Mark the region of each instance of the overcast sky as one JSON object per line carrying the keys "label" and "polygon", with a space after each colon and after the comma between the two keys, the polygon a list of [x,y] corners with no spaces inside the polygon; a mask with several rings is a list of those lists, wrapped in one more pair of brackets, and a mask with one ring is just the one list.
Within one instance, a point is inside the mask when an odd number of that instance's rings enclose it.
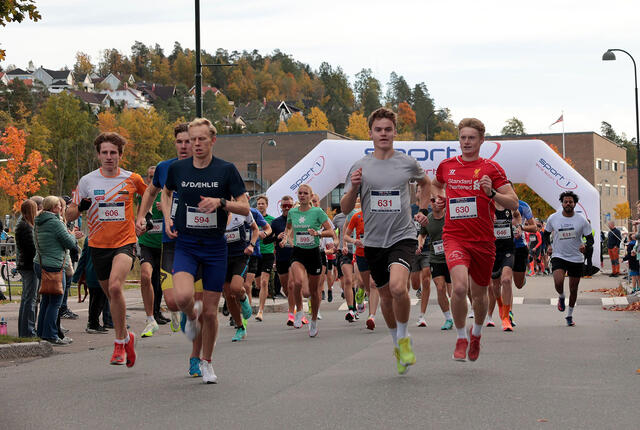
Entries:
{"label": "overcast sky", "polygon": [[[328,0],[321,2],[270,0],[205,1],[201,2],[202,48],[212,53],[219,48],[238,51],[258,49],[263,55],[277,48],[316,69],[324,61],[343,68],[351,80],[363,68],[371,68],[377,78],[386,84],[392,71],[404,76],[410,85],[425,82],[438,107],[450,107],[454,121],[467,116],[476,116],[486,123],[488,132],[498,134],[507,119],[515,116],[522,120],[528,133],[562,132],[561,124],[548,128],[564,112],[566,132],[599,131],[601,120],[611,123],[616,131],[635,137],[634,75],[632,62],[624,53],[618,53],[616,62],[602,62],[601,57],[608,47],[626,49],[640,61],[639,2],[633,0],[581,1],[543,0],[528,2],[493,0],[420,1]],[[38,22],[11,23],[0,29],[0,44],[8,51],[3,67],[12,64],[24,68],[30,60],[51,69],[74,66],[76,51],[88,52],[96,64],[102,49],[116,48],[129,55],[131,45],[137,40],[149,45],[159,43],[169,54],[176,40],[184,47],[194,48],[194,1],[180,0],[91,1],[83,0],[37,0],[43,19]]]}

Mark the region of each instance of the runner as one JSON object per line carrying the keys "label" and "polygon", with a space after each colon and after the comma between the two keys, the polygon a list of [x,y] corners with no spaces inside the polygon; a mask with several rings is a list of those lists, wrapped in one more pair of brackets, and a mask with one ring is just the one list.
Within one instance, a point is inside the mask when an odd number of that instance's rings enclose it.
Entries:
{"label": "runner", "polygon": [[337,262],[338,278],[340,281],[343,292],[343,296],[348,306],[348,310],[345,316],[345,320],[351,322],[355,319],[356,311],[354,303],[353,283],[354,285],[353,245],[345,240],[344,235],[345,234],[351,218],[360,207],[359,199],[354,209],[347,214],[341,211],[334,216],[334,223],[338,229],[338,236],[340,240],[338,249]]}
{"label": "runner", "polygon": [[[357,267],[361,277],[364,289],[369,296],[369,315],[366,322],[367,329],[371,330],[375,330],[375,317],[380,298],[376,288],[371,288],[372,281],[370,268],[365,257],[365,250],[363,242],[365,229],[363,215],[362,211],[357,211],[351,218],[345,233],[344,240],[348,243],[354,244],[356,248],[355,255]],[[356,235],[355,239],[351,237],[354,231]],[[349,322],[353,322],[352,318]]]}
{"label": "runner", "polygon": [[295,315],[294,328],[301,328],[303,314],[301,297],[297,292],[303,290],[303,285],[308,285],[312,312],[309,327],[309,337],[316,337],[318,333],[317,321],[321,297],[321,291],[318,284],[322,268],[319,247],[319,237],[329,237],[334,235],[326,213],[321,209],[311,205],[312,189],[306,184],[302,184],[298,189],[298,195],[299,207],[289,210],[287,218],[287,227],[280,245],[294,244],[291,267],[293,277],[297,311]]}
{"label": "runner", "polygon": [[[349,213],[355,205],[357,197],[361,197],[364,223],[367,229],[364,239],[365,255],[371,274],[380,294],[382,312],[392,337],[398,373],[404,374],[416,361],[408,331],[408,323],[411,304],[407,288],[411,259],[416,247],[415,228],[411,219],[409,182],[415,180],[422,187],[421,204],[425,205],[429,198],[429,180],[415,158],[394,150],[393,141],[397,133],[396,114],[388,108],[378,108],[368,118],[369,136],[373,141],[374,151],[355,163],[351,168],[345,181],[345,193],[341,200],[342,212]],[[423,225],[427,222],[427,206],[423,206],[414,219]]]}
{"label": "runner", "polygon": [[[141,334],[141,337],[151,337],[159,328],[158,324],[165,324],[170,321],[162,316],[160,312],[160,304],[162,300],[162,292],[160,282],[160,270],[162,235],[162,214],[158,209],[160,198],[159,193],[152,206],[151,212],[146,212],[150,225],[145,226],[148,230],[141,234],[138,239],[140,251],[140,276],[141,290],[144,308],[146,313],[146,325]],[[150,166],[144,179],[148,191],[155,172],[156,166]]]}
{"label": "runner", "polygon": [[[454,360],[465,361],[468,353],[469,360],[476,361],[480,351],[481,330],[487,313],[487,291],[491,278],[491,270],[495,257],[495,238],[493,228],[494,200],[506,208],[513,210],[517,208],[517,196],[508,182],[502,167],[492,160],[479,157],[480,147],[484,141],[485,127],[480,120],[473,118],[465,118],[458,125],[460,146],[462,155],[447,159],[441,162],[437,169],[436,178],[433,182],[433,194],[437,196],[435,204],[441,208],[447,207],[443,238],[446,260],[451,276],[453,287],[451,307],[458,338],[453,356]],[[467,301],[465,296],[470,287],[473,300],[474,322],[469,334],[466,330]],[[446,186],[447,198],[442,195]]]}
{"label": "runner", "polygon": [[[335,226],[330,218],[328,219],[330,224],[333,235],[329,237],[323,237],[320,241],[320,250],[322,266],[322,272],[320,276],[319,283],[321,294],[321,300],[325,299],[324,287],[325,281],[331,276],[330,271],[329,258],[328,254],[333,252],[334,244],[337,239],[335,232]],[[314,193],[311,200],[312,206],[320,208],[320,203],[321,199],[317,193]],[[309,302],[309,313],[311,313],[311,308]],[[322,319],[321,314],[317,318]],[[331,285],[333,282],[331,279]]]}
{"label": "runner", "polygon": [[[255,320],[259,321],[263,321],[263,313],[267,297],[269,293],[269,283],[273,269],[274,261],[274,243],[265,243],[265,239],[268,235],[264,229],[260,233],[260,252],[261,256],[258,263],[258,271],[261,275],[259,281],[260,286],[259,307]],[[268,215],[266,211],[268,207],[268,198],[264,195],[260,195],[256,201],[257,209],[269,225],[269,228],[275,217]]]}
{"label": "runner", "polygon": [[123,292],[124,281],[134,262],[136,237],[133,203],[134,194],[142,195],[147,187],[140,175],[118,168],[127,141],[117,133],[107,132],[97,136],[94,142],[101,167],[82,177],[74,193],[73,201],[66,210],[66,219],[70,222],[76,220],[82,212],[87,211],[88,238],[93,262],[99,282],[109,301],[115,332],[115,344],[110,363],[116,365],[124,364],[128,367],[134,366],[136,358],[134,333],[126,330],[126,304]]}
{"label": "runner", "polygon": [[[567,326],[574,326],[573,313],[577,298],[579,284],[583,269],[584,253],[587,247],[592,247],[594,243],[591,227],[584,216],[575,213],[574,209],[579,200],[578,196],[570,191],[561,192],[559,200],[562,204],[563,212],[556,212],[549,217],[545,226],[544,235],[552,254],[551,263],[555,288],[559,295],[557,308],[561,312],[565,312],[564,278],[568,273],[570,290],[569,305],[566,318]],[[586,237],[586,245],[582,240],[582,236]],[[553,241],[549,240],[553,231]]]}
{"label": "runner", "polygon": [[428,223],[426,227],[421,227],[420,236],[428,236],[429,240],[429,259],[431,275],[436,286],[438,303],[445,319],[445,323],[441,326],[441,330],[450,330],[453,326],[453,321],[450,309],[449,297],[451,296],[451,280],[449,270],[446,263],[444,246],[442,239],[443,228],[445,223],[445,214],[443,208],[439,207],[433,203],[436,200],[432,198],[432,212],[428,216]]}
{"label": "runner", "polygon": [[[200,330],[198,318],[202,312],[202,346],[201,367],[203,383],[216,383],[217,379],[211,363],[218,327],[217,310],[224,283],[227,263],[227,245],[224,236],[229,212],[247,216],[250,212],[242,179],[234,165],[213,156],[212,150],[216,140],[216,129],[208,119],[199,118],[189,123],[189,133],[194,157],[173,162],[169,168],[161,200],[166,232],[170,238],[176,238],[173,278],[175,299],[178,306],[188,316],[183,331],[191,342]],[[202,266],[203,284],[203,301],[194,302],[194,280],[200,265]],[[175,213],[175,223],[170,217],[174,190],[177,194],[177,207]],[[229,201],[233,197],[237,201]]]}
{"label": "runner", "polygon": [[[187,123],[180,123],[174,127],[174,143],[178,157],[160,162],[156,167],[152,183],[147,188],[142,198],[138,212],[136,227],[138,233],[146,230],[146,222],[145,215],[151,208],[163,188],[166,181],[169,166],[177,160],[181,160],[192,157],[192,147],[189,135]],[[175,240],[167,236],[164,226],[164,217],[163,217],[161,262],[160,273],[161,289],[167,306],[171,313],[171,320],[170,327],[173,332],[180,332],[180,312],[175,300],[173,285],[173,266],[175,251]],[[200,331],[192,343],[192,349],[189,360],[189,367],[188,374],[193,377],[201,377],[200,362],[200,355],[202,347],[202,336]],[[202,277],[200,268],[196,280],[194,297],[196,301],[202,301]],[[172,204],[172,210],[170,216],[174,217],[174,210],[177,206],[177,198],[174,192]]]}
{"label": "runner", "polygon": [[[251,308],[253,283],[256,278],[258,279],[258,283],[257,288],[261,287],[260,281],[261,277],[260,265],[261,253],[260,255],[261,239],[272,233],[271,232],[271,227],[263,217],[257,208],[250,208],[251,213],[254,220],[260,229],[261,231],[258,240],[258,242],[253,250],[249,262],[248,269],[245,275],[244,287],[247,295],[249,308]],[[249,193],[245,193],[248,200],[249,198]]]}
{"label": "runner", "polygon": [[[514,241],[515,247],[513,271],[513,281],[517,289],[522,289],[526,282],[525,272],[528,259],[528,248],[525,239],[525,233],[531,233],[537,231],[537,226],[530,208],[526,202],[519,200],[518,211],[525,222],[516,228],[514,235]],[[516,325],[514,321],[513,311],[509,312],[510,322],[514,328]]]}
{"label": "runner", "polygon": [[[420,314],[416,325],[419,327],[426,327],[427,325],[425,318],[426,311],[430,294],[431,273],[429,259],[430,251],[428,239],[426,234],[422,235],[420,231],[427,228],[414,221],[418,241],[418,245],[412,260],[411,277],[411,283],[414,290],[419,290],[420,294]],[[417,190],[417,202],[419,202],[420,188],[418,185]]]}

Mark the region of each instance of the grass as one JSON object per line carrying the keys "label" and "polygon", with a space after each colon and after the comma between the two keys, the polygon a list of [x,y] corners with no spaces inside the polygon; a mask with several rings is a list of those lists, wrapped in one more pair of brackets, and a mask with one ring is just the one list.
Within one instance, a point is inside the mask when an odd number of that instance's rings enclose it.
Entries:
{"label": "grass", "polygon": [[36,342],[40,340],[41,339],[35,338],[23,338],[6,335],[0,335],[0,345],[3,344],[23,343],[30,342]]}

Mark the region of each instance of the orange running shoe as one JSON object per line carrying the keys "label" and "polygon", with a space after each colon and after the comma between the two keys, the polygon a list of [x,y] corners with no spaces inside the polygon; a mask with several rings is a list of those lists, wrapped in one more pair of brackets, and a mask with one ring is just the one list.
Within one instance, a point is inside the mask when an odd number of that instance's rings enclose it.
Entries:
{"label": "orange running shoe", "polygon": [[309,323],[308,318],[307,320],[306,316],[303,316],[301,320],[302,324],[304,325]]}
{"label": "orange running shoe", "polygon": [[366,328],[373,331],[375,328],[375,320],[373,316],[371,315],[370,315],[367,320],[366,323]]}
{"label": "orange running shoe", "polygon": [[128,332],[130,338],[128,342],[124,344],[124,349],[126,353],[126,367],[133,367],[135,363],[136,359],[135,344],[135,334],[132,332]]}
{"label": "orange running shoe", "polygon": [[110,364],[113,365],[120,365],[125,364],[125,353],[124,344],[118,343],[114,343],[114,351],[111,358]]}
{"label": "orange running shoe", "polygon": [[465,338],[458,338],[456,344],[455,349],[453,355],[453,360],[460,361],[466,361],[467,352],[468,344],[469,346],[469,341]]}
{"label": "orange running shoe", "polygon": [[294,324],[294,317],[293,313],[288,313],[288,319],[286,325],[289,326],[293,326]]}
{"label": "orange running shoe", "polygon": [[513,328],[509,318],[508,315],[506,317],[502,319],[502,325],[503,331],[508,332],[512,332],[513,330]]}
{"label": "orange running shoe", "polygon": [[480,342],[481,336],[474,336],[472,333],[472,329],[470,329],[470,339],[469,346],[468,357],[470,361],[476,361],[479,355],[480,351]]}

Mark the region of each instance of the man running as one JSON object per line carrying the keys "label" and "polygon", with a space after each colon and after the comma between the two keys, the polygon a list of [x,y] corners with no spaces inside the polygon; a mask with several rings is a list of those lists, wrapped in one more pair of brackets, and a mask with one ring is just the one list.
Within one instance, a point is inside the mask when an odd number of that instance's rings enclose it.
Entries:
{"label": "man running", "polygon": [[355,207],[350,213],[346,214],[340,209],[340,213],[334,217],[334,223],[339,230],[338,235],[340,239],[340,243],[338,248],[339,252],[337,257],[338,273],[338,278],[340,281],[343,295],[348,307],[348,311],[345,315],[345,320],[352,323],[356,317],[356,308],[354,302],[354,294],[353,290],[354,280],[354,268],[353,263],[354,255],[353,244],[347,241],[344,236],[351,219],[356,212],[361,207],[358,201]]}
{"label": "man running", "polygon": [[[194,157],[173,162],[169,168],[161,200],[166,232],[170,238],[176,238],[173,277],[175,299],[178,306],[188,317],[183,331],[191,342],[200,330],[198,319],[202,312],[202,347],[201,368],[203,383],[216,383],[217,379],[211,363],[218,327],[217,310],[225,278],[227,262],[227,245],[224,236],[229,212],[247,216],[249,212],[249,206],[241,176],[233,164],[213,156],[212,150],[216,140],[216,129],[208,119],[198,118],[191,122],[188,128]],[[200,264],[202,266],[203,284],[203,302],[194,302],[194,281]],[[175,222],[170,218],[174,190],[177,194],[177,207],[175,213]]]}
{"label": "man running", "polygon": [[109,301],[115,332],[115,344],[110,363],[114,365],[124,364],[126,355],[126,366],[131,367],[136,363],[135,334],[126,330],[126,304],[123,292],[124,281],[134,262],[136,237],[134,214],[133,210],[134,194],[143,195],[146,186],[140,175],[118,168],[126,141],[121,135],[111,132],[99,134],[94,141],[101,167],[82,177],[74,194],[73,201],[66,210],[66,220],[75,221],[83,211],[87,211],[88,236],[92,259],[99,282]]}
{"label": "man running", "polygon": [[[418,241],[418,246],[413,257],[411,272],[411,283],[414,290],[419,290],[420,296],[420,312],[417,323],[417,327],[427,327],[425,316],[430,294],[431,273],[429,260],[430,252],[428,238],[426,234],[422,235],[421,231],[427,228],[414,221],[416,228],[416,233]],[[417,187],[417,201],[419,203],[420,187]]]}
{"label": "man running", "polygon": [[[569,190],[560,194],[559,200],[562,204],[562,212],[556,212],[548,218],[544,232],[545,238],[552,253],[551,263],[555,288],[559,295],[557,308],[561,312],[565,312],[564,278],[568,273],[570,290],[569,305],[566,318],[567,326],[574,326],[573,313],[578,293],[578,287],[583,270],[584,253],[587,247],[592,247],[594,243],[591,227],[584,216],[575,213],[574,209],[579,200],[578,196]],[[585,244],[582,240],[583,235],[587,239]],[[553,232],[553,242],[549,241]]]}
{"label": "man running", "polygon": [[411,304],[407,288],[411,260],[417,246],[416,236],[410,209],[410,181],[415,181],[422,186],[421,209],[414,219],[423,225],[427,224],[427,213],[426,204],[429,200],[429,180],[415,158],[394,150],[393,141],[397,133],[396,114],[389,109],[379,108],[370,115],[368,120],[369,134],[374,146],[374,151],[355,163],[351,168],[345,181],[345,193],[341,200],[342,212],[351,212],[360,194],[366,230],[364,240],[366,258],[381,299],[381,310],[392,337],[398,372],[403,375],[416,360],[407,330]]}
{"label": "man running", "polygon": [[[259,308],[255,319],[258,321],[263,321],[263,314],[267,297],[269,293],[269,283],[273,269],[274,261],[274,243],[265,243],[264,240],[269,234],[265,229],[260,232],[260,257],[258,263],[258,272],[262,274],[259,279],[260,290],[259,301]],[[269,204],[267,196],[262,195],[257,198],[256,205],[258,210],[270,227],[271,224],[275,218],[267,213],[268,204]]]}
{"label": "man running", "polygon": [[[487,312],[487,289],[491,280],[491,270],[495,257],[495,238],[493,229],[494,201],[511,210],[516,209],[518,200],[501,166],[492,160],[481,158],[478,153],[484,140],[485,128],[483,123],[475,118],[465,118],[458,124],[461,155],[442,161],[436,170],[436,179],[432,182],[433,194],[437,196],[435,204],[441,208],[446,207],[446,217],[443,234],[443,241],[447,263],[451,276],[453,287],[451,306],[458,337],[453,356],[453,360],[466,361],[468,348],[468,360],[475,361],[479,357],[481,332]],[[471,289],[472,301],[475,319],[469,335],[466,330],[467,303],[466,295],[469,288]],[[446,200],[443,194],[446,186]]]}
{"label": "man running", "polygon": [[[263,217],[257,208],[250,208],[253,218],[261,231],[258,240],[249,261],[248,269],[245,276],[244,286],[248,300],[249,309],[251,309],[253,283],[256,278],[258,279],[258,283],[257,287],[260,288],[261,284],[260,283],[261,276],[260,265],[261,255],[260,251],[261,243],[261,239],[271,234],[271,227]],[[247,199],[249,199],[249,194],[246,192]]]}
{"label": "man running", "polygon": [[[526,268],[528,260],[528,248],[525,239],[525,233],[537,232],[537,226],[530,207],[526,202],[519,199],[518,210],[524,222],[520,226],[516,226],[514,234],[514,243],[515,245],[513,271],[513,282],[517,289],[522,289],[526,282]],[[515,326],[512,309],[509,313],[510,322],[514,328]]]}

